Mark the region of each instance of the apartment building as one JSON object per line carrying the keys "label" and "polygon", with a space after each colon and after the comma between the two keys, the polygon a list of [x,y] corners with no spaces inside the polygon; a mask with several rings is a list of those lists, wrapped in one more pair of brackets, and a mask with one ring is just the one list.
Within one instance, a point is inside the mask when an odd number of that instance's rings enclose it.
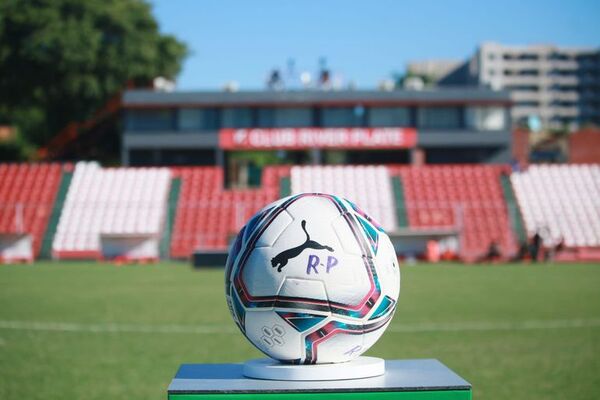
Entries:
{"label": "apartment building", "polygon": [[439,80],[438,85],[482,85],[497,89],[504,89],[510,92],[513,103],[511,114],[513,124],[520,124],[538,120],[544,128],[557,129],[575,129],[588,124],[600,125],[600,48],[573,48],[548,45],[512,46],[489,42],[481,44],[473,56],[447,75]]}

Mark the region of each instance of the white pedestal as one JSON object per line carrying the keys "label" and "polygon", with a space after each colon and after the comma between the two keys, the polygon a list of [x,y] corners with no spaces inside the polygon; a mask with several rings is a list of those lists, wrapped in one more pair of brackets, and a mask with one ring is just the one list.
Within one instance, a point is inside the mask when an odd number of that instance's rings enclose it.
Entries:
{"label": "white pedestal", "polygon": [[471,385],[437,360],[386,360],[385,365],[385,374],[363,379],[325,380],[306,381],[254,379],[244,376],[244,364],[182,364],[168,389],[168,400],[201,400],[222,398],[243,400],[276,398],[285,399],[317,400],[350,398],[357,399],[387,399],[472,400]]}
{"label": "white pedestal", "polygon": [[243,375],[249,378],[263,379],[268,380],[304,381],[342,380],[367,378],[379,376],[385,374],[385,363],[383,359],[371,357],[359,357],[351,361],[342,363],[330,364],[298,365],[284,364],[272,359],[257,359],[246,362],[243,366]]}

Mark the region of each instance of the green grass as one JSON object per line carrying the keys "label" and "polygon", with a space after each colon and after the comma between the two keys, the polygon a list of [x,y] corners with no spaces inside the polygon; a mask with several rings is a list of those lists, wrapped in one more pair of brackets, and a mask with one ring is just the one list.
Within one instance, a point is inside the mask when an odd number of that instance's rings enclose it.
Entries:
{"label": "green grass", "polygon": [[[0,399],[120,399],[124,398],[165,399],[167,386],[180,363],[238,362],[262,356],[235,329],[224,302],[222,270],[195,271],[183,264],[118,267],[93,263],[39,263],[33,266],[0,266]],[[397,312],[390,328],[368,354],[388,358],[437,358],[473,384],[475,399],[592,399],[600,392],[600,265],[476,266],[448,265],[403,267],[401,296]],[[111,324],[119,324],[114,332],[107,331]],[[79,325],[57,325],[53,323],[75,323]]]}

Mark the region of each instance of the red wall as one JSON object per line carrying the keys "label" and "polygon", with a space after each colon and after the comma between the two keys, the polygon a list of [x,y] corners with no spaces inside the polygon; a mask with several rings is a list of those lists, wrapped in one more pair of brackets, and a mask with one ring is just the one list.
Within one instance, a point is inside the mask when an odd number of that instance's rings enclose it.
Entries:
{"label": "red wall", "polygon": [[512,155],[514,159],[518,161],[521,165],[525,165],[528,163],[529,155],[529,131],[522,129],[517,129],[512,132]]}
{"label": "red wall", "polygon": [[569,136],[569,163],[600,163],[600,130],[596,129],[589,129],[576,132]]}

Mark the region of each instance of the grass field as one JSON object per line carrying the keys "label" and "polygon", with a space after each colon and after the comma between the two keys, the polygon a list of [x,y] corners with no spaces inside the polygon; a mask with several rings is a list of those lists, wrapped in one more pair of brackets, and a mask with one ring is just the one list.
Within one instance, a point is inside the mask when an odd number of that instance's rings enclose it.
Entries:
{"label": "grass field", "polygon": [[[193,271],[187,264],[118,267],[93,263],[39,263],[33,266],[0,266],[0,399],[165,399],[167,386],[180,363],[188,362],[238,362],[261,356],[235,328],[224,301],[222,270]],[[403,267],[400,301],[396,315],[389,329],[368,354],[388,358],[438,358],[473,384],[475,399],[592,399],[600,396],[600,265],[476,266],[448,265]]]}

